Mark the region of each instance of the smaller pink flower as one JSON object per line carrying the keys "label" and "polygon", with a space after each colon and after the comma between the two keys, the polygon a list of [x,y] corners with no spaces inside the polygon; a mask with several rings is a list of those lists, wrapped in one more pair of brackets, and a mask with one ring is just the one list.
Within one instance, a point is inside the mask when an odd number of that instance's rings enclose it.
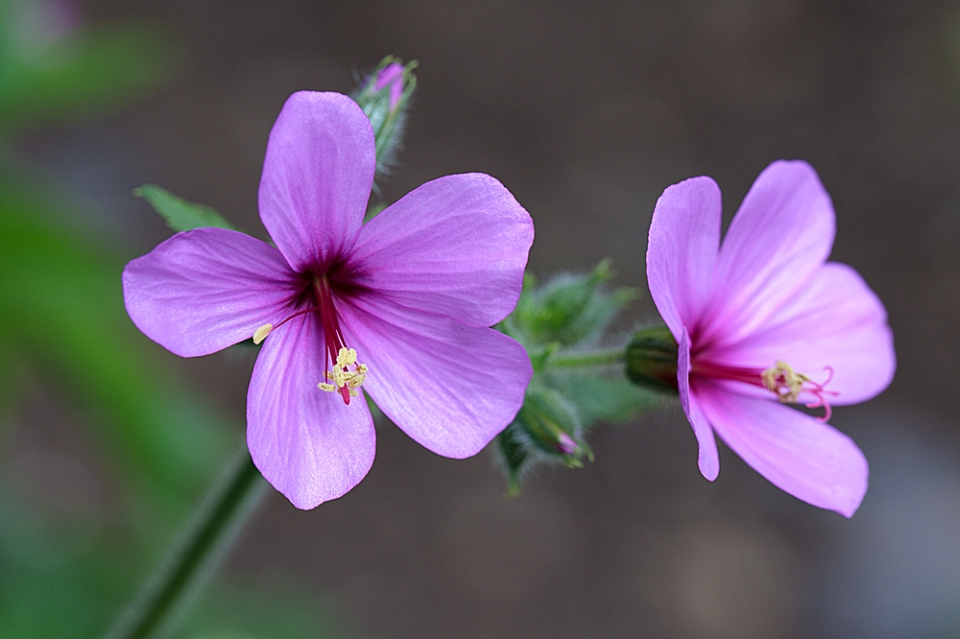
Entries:
{"label": "smaller pink flower", "polygon": [[[714,432],[758,472],[785,491],[810,504],[852,516],[865,496],[868,477],[868,463],[853,441],[824,422],[830,417],[830,405],[855,404],[874,397],[889,385],[896,367],[892,335],[883,304],[850,266],[827,261],[836,229],[831,201],[813,168],[803,161],[777,161],[762,172],[747,195],[720,245],[721,191],[710,177],[696,177],[669,187],[657,202],[649,234],[647,273],[651,295],[678,345],[678,383],[681,404],[699,442],[699,466],[706,479],[715,480],[720,468]],[[826,411],[819,419],[788,407],[786,403],[799,403]]]}

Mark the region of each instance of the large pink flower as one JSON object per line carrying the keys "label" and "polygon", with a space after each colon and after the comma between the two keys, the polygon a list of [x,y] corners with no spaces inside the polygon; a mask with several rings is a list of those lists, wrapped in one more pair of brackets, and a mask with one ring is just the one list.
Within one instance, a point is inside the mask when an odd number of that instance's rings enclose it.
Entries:
{"label": "large pink flower", "polygon": [[482,174],[453,175],[428,182],[389,207],[367,224],[362,224],[375,170],[375,142],[370,122],[354,102],[341,94],[302,92],[289,97],[270,134],[259,192],[260,216],[277,248],[239,232],[208,227],[177,234],[125,268],[123,279],[126,306],[133,321],[146,335],[181,357],[203,356],[249,338],[264,342],[252,375],[247,399],[248,443],[252,458],[264,476],[296,506],[307,509],[346,493],[366,475],[375,457],[375,426],[365,400],[353,401],[362,385],[386,415],[418,443],[441,455],[461,459],[475,454],[508,425],[521,406],[532,369],[524,347],[489,327],[505,317],[517,302],[534,230],[529,215],[497,180]]}
{"label": "large pink flower", "polygon": [[[647,273],[652,297],[678,344],[678,384],[681,403],[699,442],[699,466],[706,479],[715,480],[720,468],[714,432],[755,469],[780,488],[806,502],[851,516],[860,504],[867,488],[868,466],[863,454],[849,438],[825,423],[830,406],[862,402],[878,394],[890,383],[896,366],[892,337],[882,303],[850,266],[826,261],[834,241],[835,219],[831,201],[814,170],[804,162],[777,161],[762,172],[747,195],[720,245],[721,198],[718,186],[710,177],[693,178],[667,188],[657,203],[649,234]],[[820,420],[783,404],[797,402],[827,411]]]}

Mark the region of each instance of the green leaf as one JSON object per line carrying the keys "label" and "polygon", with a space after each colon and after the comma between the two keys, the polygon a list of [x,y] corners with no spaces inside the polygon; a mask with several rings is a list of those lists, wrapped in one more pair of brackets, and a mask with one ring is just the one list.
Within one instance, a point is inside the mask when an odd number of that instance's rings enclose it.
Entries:
{"label": "green leaf", "polygon": [[214,209],[204,205],[194,204],[175,195],[156,185],[146,184],[132,191],[134,195],[146,199],[159,215],[163,217],[172,230],[179,232],[205,227],[214,227],[230,229],[236,228],[228,222]]}

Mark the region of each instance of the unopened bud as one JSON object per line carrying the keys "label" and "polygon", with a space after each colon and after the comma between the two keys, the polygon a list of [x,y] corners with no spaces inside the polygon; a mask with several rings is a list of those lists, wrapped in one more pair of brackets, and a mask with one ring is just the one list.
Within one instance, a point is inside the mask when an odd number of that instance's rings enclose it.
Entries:
{"label": "unopened bud", "polygon": [[527,389],[524,404],[517,416],[516,420],[534,445],[542,452],[552,456],[560,456],[570,465],[580,465],[578,457],[589,453],[589,448],[577,441],[576,436],[581,429],[579,420],[574,409],[556,392],[550,389],[532,386]]}
{"label": "unopened bud", "polygon": [[403,65],[402,60],[388,55],[381,62],[377,69],[362,81],[361,85],[353,97],[371,121],[375,135],[378,176],[387,173],[394,162],[396,153],[401,144],[404,128],[406,109],[416,86],[416,77],[412,71],[419,64],[414,60]]}
{"label": "unopened bud", "polygon": [[678,388],[677,369],[678,346],[676,341],[666,326],[659,326],[640,330],[636,333],[627,346],[625,354],[626,367],[625,374],[633,383],[644,387],[667,392],[676,393]]}

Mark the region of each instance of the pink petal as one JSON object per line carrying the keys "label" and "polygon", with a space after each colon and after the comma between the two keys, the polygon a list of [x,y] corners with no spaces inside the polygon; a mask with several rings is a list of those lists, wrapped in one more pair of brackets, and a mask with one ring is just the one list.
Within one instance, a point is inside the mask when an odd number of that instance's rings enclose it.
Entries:
{"label": "pink petal", "polygon": [[779,488],[812,505],[833,510],[849,518],[857,510],[867,490],[868,470],[867,461],[860,450],[849,437],[808,415],[773,401],[751,398],[728,392],[718,385],[705,384],[696,390],[704,412],[718,435],[749,465]]}
{"label": "pink petal", "polygon": [[270,235],[293,269],[300,272],[311,269],[324,270],[351,249],[361,226],[373,181],[376,158],[372,126],[360,107],[347,96],[335,93],[297,92],[289,97],[270,133],[259,191],[260,216]]}
{"label": "pink petal", "polygon": [[657,202],[650,227],[647,255],[647,278],[652,297],[661,315],[677,340],[684,325],[695,330],[705,305],[709,299],[719,244],[722,207],[720,189],[710,177],[696,177],[667,188]]}
{"label": "pink petal", "polygon": [[719,455],[713,430],[703,413],[697,395],[690,389],[690,341],[686,328],[683,326],[678,346],[678,388],[681,405],[687,418],[693,429],[699,445],[698,465],[704,477],[710,481],[714,481],[719,473]]}
{"label": "pink petal", "polygon": [[371,468],[375,453],[375,433],[372,417],[362,396],[345,405],[340,395],[319,390],[317,383],[325,381],[326,361],[324,356],[322,332],[313,314],[297,318],[274,330],[266,339],[254,368],[247,398],[248,444],[253,461],[266,479],[298,508],[311,509],[325,501],[340,497],[359,483]]}
{"label": "pink petal", "polygon": [[296,292],[296,277],[278,250],[248,235],[222,228],[202,228],[176,234],[149,253],[128,263],[122,275],[126,308],[132,320],[143,333],[177,355],[188,357],[210,354],[251,337],[257,328],[266,323],[276,323],[285,315]]}
{"label": "pink petal", "polygon": [[756,180],[733,220],[721,246],[713,295],[702,331],[696,334],[698,346],[712,341],[730,343],[738,341],[764,324],[768,318],[808,282],[825,261],[831,250],[835,231],[835,219],[831,201],[813,168],[801,161],[777,161],[766,168]]}
{"label": "pink petal", "polygon": [[347,268],[353,269],[352,283],[375,291],[402,305],[452,318],[471,326],[489,326],[503,319],[515,307],[522,285],[523,273],[534,234],[532,220],[512,195],[495,179],[485,174],[465,174],[444,177],[424,184],[389,207],[363,227]]}
{"label": "pink petal", "polygon": [[525,349],[512,339],[492,329],[465,326],[453,320],[407,309],[377,295],[365,295],[339,304],[343,329],[349,345],[357,350],[359,361],[369,366],[365,389],[388,417],[414,440],[435,453],[451,458],[464,458],[476,454],[510,423],[522,405],[526,388],[532,375],[532,368]]}
{"label": "pink petal", "polygon": [[[741,342],[711,351],[706,355],[710,360],[731,365],[765,369],[780,360],[821,383],[829,377],[826,367],[833,368],[833,377],[826,387],[827,391],[838,394],[828,396],[830,403],[841,405],[857,403],[870,399],[886,388],[892,380],[896,365],[892,333],[887,323],[887,316],[882,303],[854,269],[840,263],[827,263],[798,294],[768,319],[764,326]],[[814,401],[810,395],[805,401]]]}

